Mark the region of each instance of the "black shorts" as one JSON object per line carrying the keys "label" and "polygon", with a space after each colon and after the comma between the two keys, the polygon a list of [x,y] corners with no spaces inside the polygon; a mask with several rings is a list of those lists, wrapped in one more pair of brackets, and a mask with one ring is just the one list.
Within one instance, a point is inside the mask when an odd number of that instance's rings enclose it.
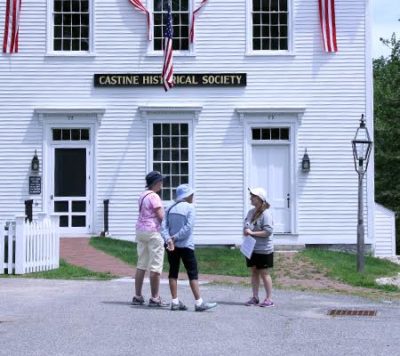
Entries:
{"label": "black shorts", "polygon": [[247,267],[256,267],[256,269],[260,269],[273,268],[273,253],[267,254],[263,254],[253,253],[251,257],[251,259],[246,258],[246,263]]}
{"label": "black shorts", "polygon": [[179,270],[180,266],[180,260],[182,260],[184,266],[187,272],[189,280],[198,280],[198,274],[197,261],[193,250],[189,248],[179,248],[175,247],[174,251],[168,251],[167,249],[167,253],[168,261],[170,266],[169,273],[169,278],[174,279],[178,279]]}

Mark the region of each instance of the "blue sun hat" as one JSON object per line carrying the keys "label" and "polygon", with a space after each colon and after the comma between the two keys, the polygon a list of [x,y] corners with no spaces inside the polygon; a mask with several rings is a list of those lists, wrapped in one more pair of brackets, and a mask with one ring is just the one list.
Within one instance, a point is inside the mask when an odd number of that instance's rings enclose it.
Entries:
{"label": "blue sun hat", "polygon": [[180,184],[176,189],[176,196],[175,201],[179,201],[184,199],[192,195],[195,191],[187,184]]}

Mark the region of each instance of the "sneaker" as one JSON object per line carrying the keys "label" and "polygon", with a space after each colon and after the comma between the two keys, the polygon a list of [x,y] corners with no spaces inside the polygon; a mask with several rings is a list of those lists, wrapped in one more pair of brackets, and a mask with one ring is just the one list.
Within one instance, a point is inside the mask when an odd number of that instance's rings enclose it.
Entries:
{"label": "sneaker", "polygon": [[171,310],[174,311],[183,311],[187,310],[187,308],[180,300],[178,304],[172,303],[171,304]]}
{"label": "sneaker", "polygon": [[132,299],[132,300],[131,304],[134,305],[143,305],[145,302],[143,296],[137,297],[138,296],[134,296]]}
{"label": "sneaker", "polygon": [[213,302],[214,303],[209,303],[203,302],[200,306],[195,305],[195,310],[196,312],[200,312],[208,310],[216,307],[217,305],[217,303]]}
{"label": "sneaker", "polygon": [[258,298],[253,296],[254,297],[252,297],[244,304],[247,306],[257,305],[259,304],[259,300]]}
{"label": "sneaker", "polygon": [[261,307],[273,307],[274,305],[274,304],[271,300],[267,299],[266,299],[261,303],[258,305]]}
{"label": "sneaker", "polygon": [[148,306],[151,307],[168,307],[169,305],[169,303],[167,303],[163,302],[161,298],[159,297],[156,299],[150,298],[149,301]]}

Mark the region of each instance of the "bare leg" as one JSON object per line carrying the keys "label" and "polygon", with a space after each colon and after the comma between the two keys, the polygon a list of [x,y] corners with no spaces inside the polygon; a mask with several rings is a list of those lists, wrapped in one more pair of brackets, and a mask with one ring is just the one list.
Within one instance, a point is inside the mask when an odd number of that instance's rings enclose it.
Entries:
{"label": "bare leg", "polygon": [[172,299],[176,299],[178,297],[177,294],[177,279],[170,278],[169,281],[169,285]]}
{"label": "bare leg", "polygon": [[195,300],[199,300],[200,299],[200,295],[199,284],[197,279],[193,279],[195,280],[190,280],[190,286],[195,299]]}
{"label": "bare leg", "polygon": [[260,271],[260,275],[263,282],[266,294],[266,299],[270,300],[272,297],[272,280],[270,275],[268,269],[263,269],[261,270]]}
{"label": "bare leg", "polygon": [[135,278],[135,292],[138,297],[142,295],[142,288],[146,270],[136,269]]}
{"label": "bare leg", "polygon": [[150,271],[150,282],[151,294],[154,299],[157,299],[159,296],[160,275],[160,273]]}
{"label": "bare leg", "polygon": [[258,298],[260,281],[260,277],[259,270],[256,269],[256,267],[251,267],[252,271],[251,280],[253,295],[254,297]]}

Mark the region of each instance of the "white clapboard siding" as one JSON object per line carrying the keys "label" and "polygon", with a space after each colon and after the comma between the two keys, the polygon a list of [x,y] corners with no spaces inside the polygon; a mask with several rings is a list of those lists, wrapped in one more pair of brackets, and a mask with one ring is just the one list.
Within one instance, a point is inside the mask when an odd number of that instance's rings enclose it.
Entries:
{"label": "white clapboard siding", "polygon": [[395,212],[386,208],[379,204],[375,204],[375,245],[374,254],[378,257],[392,257],[396,255],[396,245]]}
{"label": "white clapboard siding", "polygon": [[[305,107],[305,113],[299,127],[297,141],[298,150],[296,162],[300,162],[306,147],[311,158],[311,171],[306,175],[298,174],[296,183],[299,239],[302,243],[353,243],[356,231],[357,187],[350,142],[353,137],[360,115],[366,111],[366,52],[365,0],[336,0],[339,53],[327,54],[322,52],[318,14],[317,1],[293,0],[294,51],[291,56],[246,56],[246,2],[242,0],[210,1],[196,20],[196,56],[175,56],[174,63],[176,73],[247,72],[247,86],[243,88],[175,88],[166,93],[160,88],[92,88],[93,73],[160,73],[162,66],[162,56],[146,56],[147,46],[145,16],[134,9],[127,0],[95,1],[95,52],[89,57],[46,56],[46,40],[47,2],[43,0],[25,0],[23,7],[20,32],[20,53],[12,56],[2,56],[0,63],[0,164],[0,219],[6,219],[24,211],[24,200],[34,198],[34,212],[45,210],[42,196],[28,196],[28,181],[30,162],[36,148],[43,168],[43,125],[32,112],[39,107],[98,107],[106,108],[96,138],[94,234],[103,230],[103,199],[110,199],[110,232],[113,237],[133,240],[137,213],[137,197],[143,188],[147,165],[147,122],[139,116],[138,107],[144,105],[177,106],[188,103],[203,107],[194,126],[194,183],[196,191],[197,221],[194,238],[200,243],[234,243],[240,240],[244,199],[244,125],[234,110],[239,107]],[[4,22],[4,1],[0,5],[0,23]]]}

